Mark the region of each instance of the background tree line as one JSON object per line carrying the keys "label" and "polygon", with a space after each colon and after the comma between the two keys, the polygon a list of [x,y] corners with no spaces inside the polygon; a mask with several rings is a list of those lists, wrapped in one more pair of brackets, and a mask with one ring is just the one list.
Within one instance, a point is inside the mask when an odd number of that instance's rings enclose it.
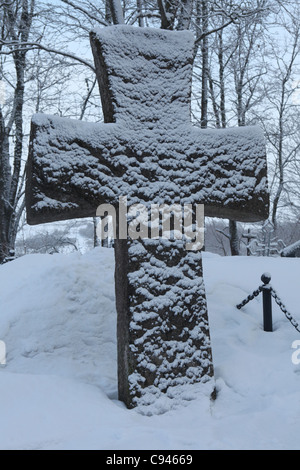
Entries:
{"label": "background tree line", "polygon": [[[269,163],[269,181],[272,201],[271,220],[276,228],[284,216],[298,223],[298,211],[300,203],[299,177],[300,169],[299,149],[300,145],[299,119],[300,99],[299,53],[300,39],[300,8],[297,1],[265,0],[249,0],[245,1],[223,0],[59,0],[50,3],[37,0],[0,0],[0,239],[0,264],[6,258],[10,250],[14,249],[20,221],[24,220],[24,184],[31,115],[36,112],[52,113],[71,118],[98,121],[103,120],[89,41],[89,33],[92,28],[124,23],[140,27],[155,27],[172,30],[191,29],[195,36],[192,120],[202,128],[252,125],[259,123],[265,131]],[[229,245],[230,253],[235,255],[241,253],[240,224],[229,220],[225,231],[216,232]],[[211,227],[215,221],[208,221]]]}

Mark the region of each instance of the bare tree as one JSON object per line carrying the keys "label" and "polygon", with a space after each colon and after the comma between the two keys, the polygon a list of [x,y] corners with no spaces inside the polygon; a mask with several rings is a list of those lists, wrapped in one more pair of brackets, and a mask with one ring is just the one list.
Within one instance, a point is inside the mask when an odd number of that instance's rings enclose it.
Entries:
{"label": "bare tree", "polygon": [[[14,91],[9,113],[5,113],[4,103],[0,104],[0,264],[14,246],[18,223],[22,212],[24,208],[23,193],[24,176],[22,174],[22,160],[24,139],[23,130],[23,118],[25,91],[25,74],[27,63],[27,49],[19,49],[19,44],[28,42],[31,30],[33,17],[35,9],[35,1],[22,0],[17,2],[11,1],[2,4],[0,17],[1,25],[1,37],[0,44],[1,62],[0,75],[2,80],[8,80],[4,73],[4,66],[5,62],[3,58],[4,48],[4,42],[10,42],[9,49],[12,59],[10,66],[13,70],[14,82],[13,87]],[[10,150],[13,139],[13,151]]]}
{"label": "bare tree", "polygon": [[261,123],[264,128],[268,143],[270,158],[270,166],[273,170],[273,175],[270,181],[273,203],[271,218],[273,225],[277,226],[278,212],[281,206],[291,206],[299,200],[298,184],[293,175],[297,174],[300,163],[298,157],[300,148],[299,125],[299,103],[295,102],[296,90],[299,86],[300,58],[300,35],[299,6],[297,5],[275,19],[280,24],[281,42],[273,40],[271,49],[266,57],[268,61],[268,80],[265,80],[265,111]]}
{"label": "bare tree", "polygon": [[[261,32],[267,13],[276,7],[275,14],[291,6],[276,0],[246,0],[242,2],[233,0],[139,0],[61,0],[52,4],[42,4],[40,0],[10,0],[0,3],[0,80],[5,81],[8,89],[6,104],[0,105],[0,262],[14,245],[18,223],[24,207],[23,190],[29,116],[34,112],[43,111],[79,119],[101,120],[100,105],[92,58],[89,48],[88,33],[92,28],[124,23],[139,26],[151,26],[180,30],[190,28],[195,32],[196,40],[194,59],[195,73],[194,88],[199,97],[196,101],[199,105],[195,110],[200,126],[226,127],[233,122],[242,125],[250,122],[256,108],[259,116],[262,84],[261,75],[265,70],[257,61],[263,47]],[[299,169],[297,154],[296,126],[292,127],[292,120],[286,125],[287,107],[283,104],[281,124],[278,119],[278,130],[274,136],[274,121],[264,122],[265,128],[274,157],[274,177],[272,186],[275,190],[273,212],[277,213],[280,201],[296,201],[298,194],[285,191],[282,180],[286,180],[286,169],[292,170],[295,178]],[[290,103],[292,96],[291,85],[298,55],[297,38],[289,74],[288,55],[277,55],[279,69],[282,73],[281,88],[274,81],[272,86],[265,85],[264,91],[267,97],[270,113],[277,109],[271,91],[273,85],[282,90],[281,97],[284,103]],[[295,7],[285,26],[288,37],[293,37],[298,19]],[[237,241],[232,234],[232,253],[237,252]],[[237,233],[237,227],[231,221],[231,234]],[[274,47],[272,61],[279,49]],[[279,150],[282,139],[282,159]]]}
{"label": "bare tree", "polygon": [[[24,199],[25,167],[30,117],[34,112],[45,111],[72,117],[84,117],[91,106],[92,97],[95,86],[94,68],[91,61],[67,49],[67,26],[64,34],[56,34],[55,7],[42,5],[38,0],[11,0],[0,4],[0,83],[6,87],[5,100],[2,92],[0,103],[0,264],[14,247],[19,222],[25,206]],[[86,85],[74,91],[75,73],[77,81],[82,80]],[[85,71],[83,78],[79,68]],[[69,85],[73,93],[67,93]]]}
{"label": "bare tree", "polygon": [[[239,19],[227,29],[220,29],[215,35],[210,61],[208,75],[209,89],[212,107],[212,117],[214,118],[216,127],[226,128],[228,124],[233,122],[239,126],[244,126],[250,123],[249,112],[252,107],[261,103],[263,96],[263,89],[260,85],[263,75],[266,71],[263,65],[260,49],[264,40],[264,21],[269,13],[267,0],[253,0],[252,5],[253,14]],[[240,251],[240,240],[236,221],[230,220],[228,237],[232,256],[239,255]],[[216,26],[224,24],[229,13],[225,17],[216,19]],[[228,2],[222,1],[220,4],[225,11],[228,6]]]}

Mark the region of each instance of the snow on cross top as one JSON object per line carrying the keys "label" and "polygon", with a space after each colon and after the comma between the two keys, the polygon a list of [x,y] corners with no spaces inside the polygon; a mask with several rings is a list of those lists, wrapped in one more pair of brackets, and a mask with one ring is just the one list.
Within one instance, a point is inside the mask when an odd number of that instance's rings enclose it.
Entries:
{"label": "snow on cross top", "polygon": [[[97,29],[91,36],[97,36],[101,45],[101,53],[104,58],[107,74],[104,80],[109,82],[110,97],[113,103],[113,121],[125,124],[127,128],[145,127],[146,125],[158,131],[158,123],[161,131],[164,127],[172,128],[190,122],[191,75],[192,71],[194,36],[190,31],[171,32],[152,28],[139,28],[124,26],[113,26],[115,27]],[[96,62],[100,54],[94,54]]]}

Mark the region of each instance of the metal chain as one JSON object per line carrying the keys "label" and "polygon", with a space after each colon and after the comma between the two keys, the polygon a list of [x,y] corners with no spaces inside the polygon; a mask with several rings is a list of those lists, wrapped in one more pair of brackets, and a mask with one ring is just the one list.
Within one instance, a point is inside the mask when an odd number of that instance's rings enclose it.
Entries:
{"label": "metal chain", "polygon": [[251,294],[238,305],[235,307],[238,309],[240,309],[260,294],[263,288],[263,285],[261,285]]}
{"label": "metal chain", "polygon": [[300,329],[299,324],[287,310],[281,299],[279,297],[276,291],[271,287],[271,292],[272,296],[275,300],[275,301],[285,315],[286,317],[298,332],[300,333]]}
{"label": "metal chain", "polygon": [[[271,294],[275,301],[294,328],[300,333],[300,328],[299,324],[288,311],[282,301],[273,287],[269,286]],[[265,286],[266,285],[261,285],[260,287],[251,294],[238,305],[235,308],[240,309],[253,299],[258,296]]]}

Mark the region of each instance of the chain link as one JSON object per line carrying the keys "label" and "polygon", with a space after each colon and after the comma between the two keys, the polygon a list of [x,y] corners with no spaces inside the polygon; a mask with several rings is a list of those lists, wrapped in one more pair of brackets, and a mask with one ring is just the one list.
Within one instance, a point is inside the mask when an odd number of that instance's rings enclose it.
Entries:
{"label": "chain link", "polygon": [[276,291],[271,287],[271,294],[275,301],[282,311],[286,317],[298,332],[300,333],[300,329],[299,324],[288,311],[282,301],[279,297]]}
{"label": "chain link", "polygon": [[[275,300],[275,301],[282,311],[288,320],[296,330],[300,333],[300,328],[299,323],[295,320],[291,314],[287,309],[273,287],[270,286],[271,295]],[[253,299],[258,296],[265,286],[261,285],[251,294],[239,304],[235,308],[240,309]]]}
{"label": "chain link", "polygon": [[263,288],[263,286],[261,285],[251,294],[238,305],[237,304],[237,309],[241,309],[244,306],[249,302],[259,295]]}

